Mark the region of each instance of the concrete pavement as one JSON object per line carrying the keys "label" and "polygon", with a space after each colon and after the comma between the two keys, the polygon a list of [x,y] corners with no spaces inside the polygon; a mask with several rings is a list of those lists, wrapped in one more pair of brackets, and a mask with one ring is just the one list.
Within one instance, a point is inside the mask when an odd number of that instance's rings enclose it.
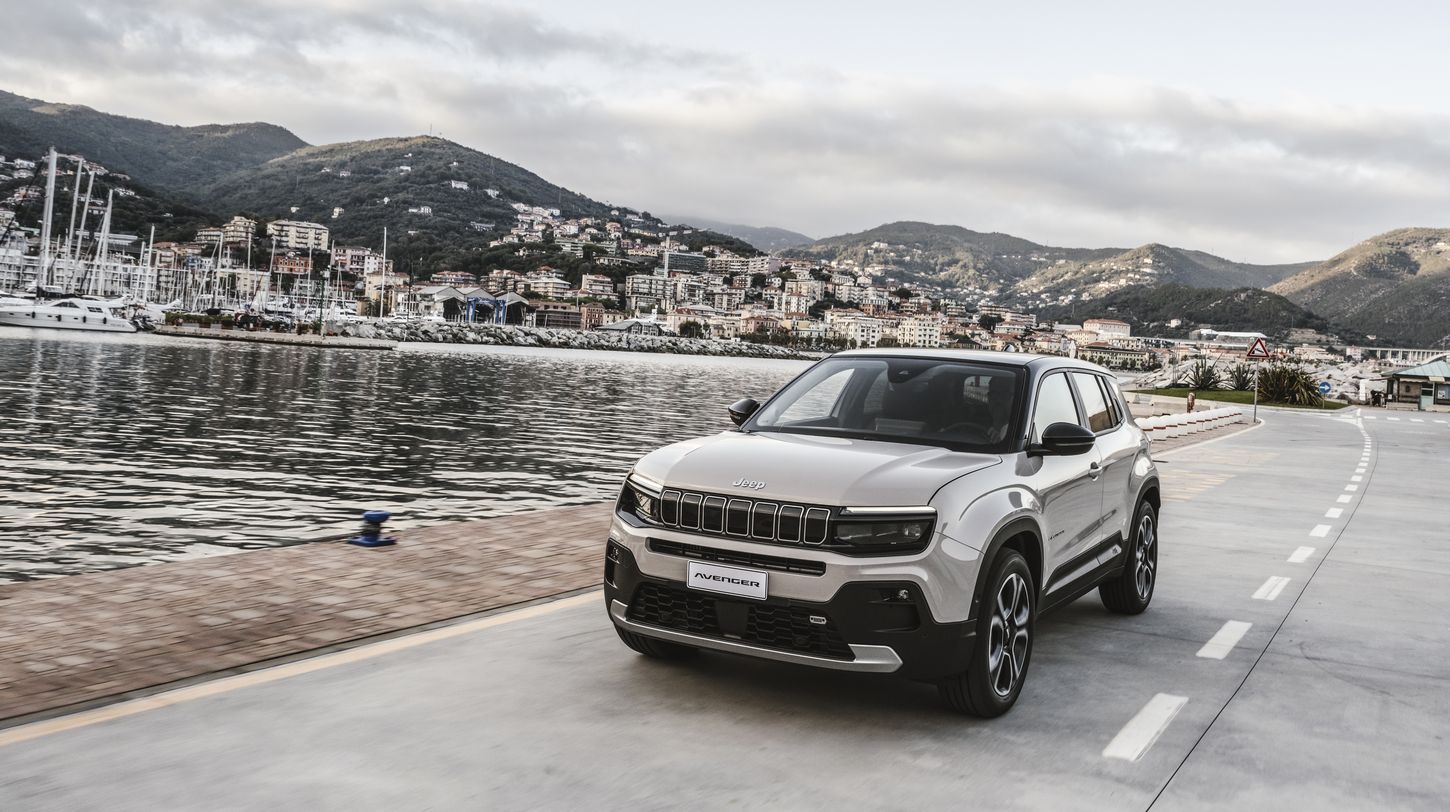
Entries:
{"label": "concrete pavement", "polygon": [[631,654],[614,638],[597,593],[514,614],[205,685],[202,689],[0,733],[0,809],[382,809],[759,807],[907,809],[982,806],[1011,809],[1444,808],[1449,802],[1450,726],[1450,558],[1436,485],[1450,480],[1450,426],[1359,419],[1347,410],[1333,415],[1273,413],[1265,427],[1162,455],[1165,485],[1159,588],[1152,609],[1135,619],[1109,615],[1092,595],[1043,620],[1024,694],[1010,715],[986,723],[948,714],[929,685],[706,655],[685,666],[654,662]]}

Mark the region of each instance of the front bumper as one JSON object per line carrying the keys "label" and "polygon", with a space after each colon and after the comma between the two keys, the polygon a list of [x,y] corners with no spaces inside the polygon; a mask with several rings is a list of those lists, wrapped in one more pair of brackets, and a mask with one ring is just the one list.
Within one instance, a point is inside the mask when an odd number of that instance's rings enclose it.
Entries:
{"label": "front bumper", "polygon": [[[911,580],[861,579],[843,581],[825,600],[806,600],[776,593],[775,585],[824,577],[771,572],[772,594],[764,602],[686,589],[682,576],[671,577],[676,567],[683,571],[686,560],[650,550],[647,537],[637,545],[610,541],[605,574],[605,602],[612,622],[625,630],[652,638],[723,652],[835,670],[892,674],[928,681],[964,671],[971,656],[976,624],[970,620],[942,623],[934,620],[921,586]],[[656,574],[643,570],[639,558],[659,564]],[[691,541],[705,547],[710,542],[697,536]],[[771,549],[775,555],[790,551]]]}

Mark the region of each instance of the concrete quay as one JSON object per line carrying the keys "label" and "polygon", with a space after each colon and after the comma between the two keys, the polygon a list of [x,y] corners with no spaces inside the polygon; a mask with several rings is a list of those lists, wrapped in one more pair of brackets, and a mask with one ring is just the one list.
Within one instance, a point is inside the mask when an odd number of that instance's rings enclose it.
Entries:
{"label": "concrete quay", "polygon": [[65,709],[296,654],[327,648],[597,585],[609,518],[607,502],[421,528],[399,533],[397,546],[374,548],[323,542],[0,586],[0,727],[39,713]]}

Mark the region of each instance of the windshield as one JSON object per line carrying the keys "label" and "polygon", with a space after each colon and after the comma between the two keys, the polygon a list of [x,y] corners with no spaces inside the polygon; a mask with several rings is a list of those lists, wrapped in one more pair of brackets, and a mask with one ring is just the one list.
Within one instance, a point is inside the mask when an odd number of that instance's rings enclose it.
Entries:
{"label": "windshield", "polygon": [[1021,371],[1017,368],[940,359],[848,357],[825,360],[791,383],[743,426],[748,431],[780,431],[931,444],[960,449],[995,453],[1005,451],[1014,432],[1021,392]]}

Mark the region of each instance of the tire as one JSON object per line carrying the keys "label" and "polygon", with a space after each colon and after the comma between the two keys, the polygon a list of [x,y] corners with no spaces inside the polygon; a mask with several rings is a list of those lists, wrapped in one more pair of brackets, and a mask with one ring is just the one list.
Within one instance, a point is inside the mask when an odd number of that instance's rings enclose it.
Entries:
{"label": "tire", "polygon": [[683,660],[691,658],[698,654],[698,649],[684,645],[656,639],[637,634],[615,625],[615,630],[623,643],[631,649],[639,653],[652,658],[664,660]]}
{"label": "tire", "polygon": [[1104,606],[1111,612],[1128,615],[1140,614],[1148,608],[1155,588],[1158,569],[1158,527],[1156,510],[1150,502],[1142,501],[1135,512],[1132,527],[1132,542],[1122,574],[1099,586],[1099,595]]}
{"label": "tire", "polygon": [[1037,594],[1030,570],[1021,554],[1007,548],[997,555],[981,604],[975,647],[967,670],[944,681],[940,686],[941,698],[953,709],[975,717],[992,718],[1004,714],[1015,704],[1025,680],[1030,661],[1037,611]]}

